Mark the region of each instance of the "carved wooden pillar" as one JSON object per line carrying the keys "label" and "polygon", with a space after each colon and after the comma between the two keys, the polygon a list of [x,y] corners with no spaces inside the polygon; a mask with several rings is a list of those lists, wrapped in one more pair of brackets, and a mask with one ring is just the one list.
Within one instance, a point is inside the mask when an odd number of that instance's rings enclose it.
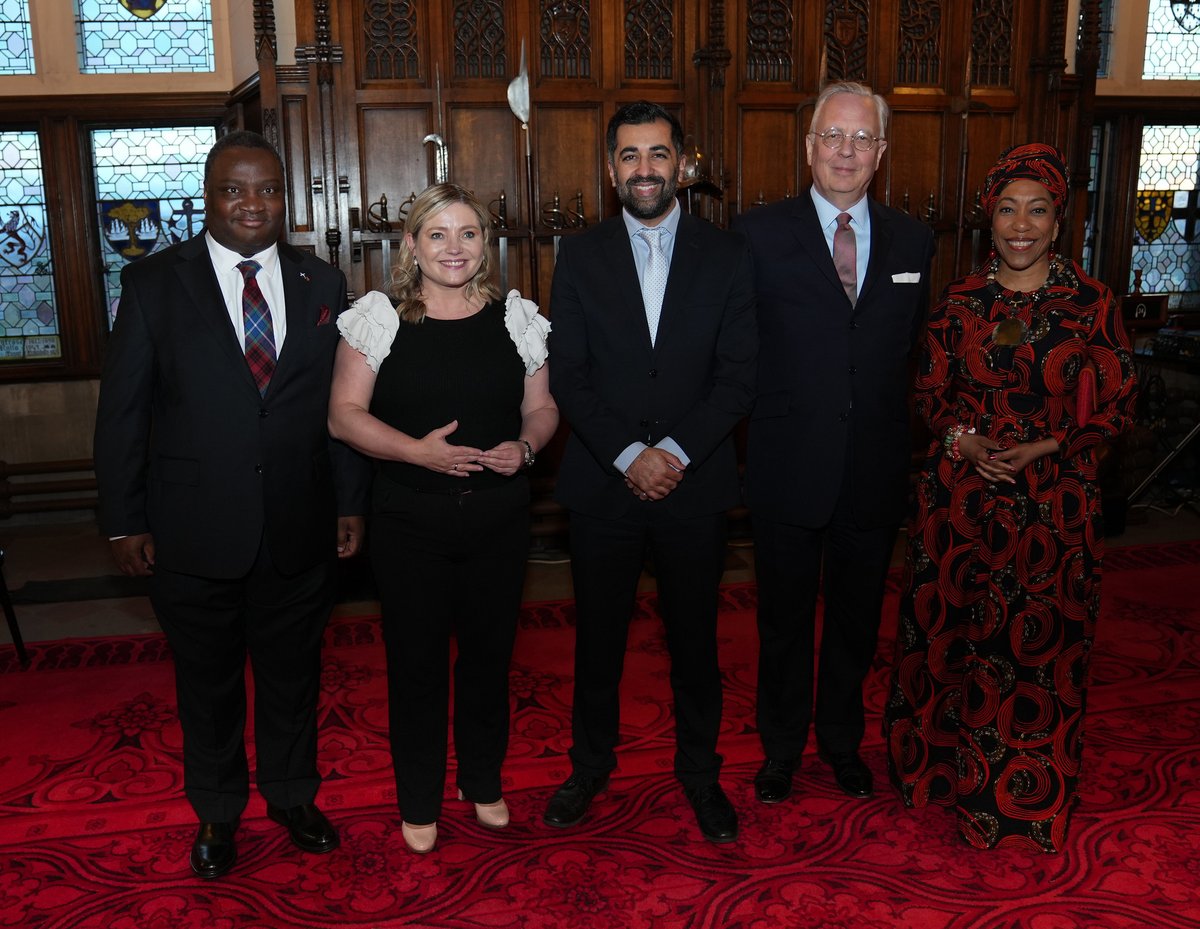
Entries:
{"label": "carved wooden pillar", "polygon": [[[708,11],[708,42],[695,52],[692,59],[698,73],[699,106],[696,115],[696,134],[697,146],[710,161],[706,169],[709,178],[724,191],[729,187],[725,163],[725,101],[726,71],[732,59],[731,51],[727,46],[725,27],[725,0],[711,0]],[[711,204],[710,220],[721,223],[726,217],[724,200]]]}
{"label": "carved wooden pillar", "polygon": [[1075,71],[1077,83],[1076,110],[1077,116],[1072,148],[1071,199],[1073,206],[1069,223],[1060,228],[1060,249],[1064,255],[1080,256],[1084,243],[1083,232],[1089,211],[1088,190],[1090,180],[1090,157],[1094,119],[1097,73],[1100,54],[1100,0],[1083,0],[1081,7],[1081,23],[1075,61]]}
{"label": "carved wooden pillar", "polygon": [[260,99],[262,103],[262,128],[264,136],[276,150],[280,151],[277,99],[276,65],[278,60],[275,24],[274,0],[254,0],[253,13],[254,21],[256,58],[258,63]]}
{"label": "carved wooden pillar", "polygon": [[348,192],[348,184],[338,167],[336,95],[334,65],[343,61],[343,47],[332,42],[330,15],[330,0],[313,0],[314,44],[296,47],[296,63],[309,65],[310,85],[310,100],[316,100],[315,120],[320,142],[318,153],[320,163],[313,166],[312,188],[318,221],[317,230],[324,229],[325,259],[336,268],[341,266],[344,239],[341,227],[344,215],[341,200]]}

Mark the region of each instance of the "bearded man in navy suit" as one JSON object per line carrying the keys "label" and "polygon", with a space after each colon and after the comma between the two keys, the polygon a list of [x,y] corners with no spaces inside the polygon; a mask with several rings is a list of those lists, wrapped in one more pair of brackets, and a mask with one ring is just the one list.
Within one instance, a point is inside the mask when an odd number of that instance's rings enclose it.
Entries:
{"label": "bearded man in navy suit", "polygon": [[236,859],[235,833],[250,790],[244,735],[246,712],[245,663],[249,654],[255,681],[256,781],[270,817],[286,827],[294,844],[311,853],[329,852],[339,844],[336,831],[314,803],[320,780],[316,763],[321,638],[335,598],[335,558],[354,555],[362,538],[369,470],[364,460],[328,438],[326,415],[338,331],[333,321],[347,301],[344,275],[312,256],[278,242],[284,222],[284,171],[277,153],[260,135],[237,131],[218,140],[205,161],[206,233],[128,265],[122,273],[122,294],[102,377],[95,440],[100,525],[124,574],[149,576],[152,602],[175,658],[179,715],[184,737],[184,790],[201,823],[189,859],[196,875],[212,879],[229,871]]}
{"label": "bearded man in navy suit", "polygon": [[610,120],[606,137],[610,177],[623,207],[621,214],[561,242],[550,299],[554,333],[551,390],[572,430],[557,478],[556,499],[569,509],[572,570],[577,612],[571,759],[574,772],[549,801],[543,821],[559,828],[578,823],[616,765],[620,682],[628,628],[646,552],[651,552],[669,652],[676,727],[675,769],[703,836],[713,842],[732,842],[737,836],[736,814],[718,781],[722,757],[715,750],[723,707],[716,638],[718,587],[725,564],[725,511],[741,502],[732,431],[751,406],[757,341],[749,254],[743,239],[683,212],[674,196],[683,171],[682,131],[675,117],[658,105],[640,102],[624,105]]}
{"label": "bearded man in navy suit", "polygon": [[[859,83],[836,83],[819,94],[805,146],[813,185],[801,195],[745,213],[733,226],[750,240],[755,266],[761,341],[757,394],[748,432],[746,483],[754,530],[760,646],[757,718],[765,759],[754,781],[758,799],[766,804],[786,800],[814,718],[818,748],[845,794],[864,798],[873,792],[872,775],[857,751],[865,732],[862,686],[875,652],[885,582],[897,530],[906,508],[911,445],[908,406],[910,361],[928,309],[932,235],[928,226],[868,198],[867,192],[886,147],[887,102]],[[814,704],[815,607],[819,588],[824,594],[824,615]]]}

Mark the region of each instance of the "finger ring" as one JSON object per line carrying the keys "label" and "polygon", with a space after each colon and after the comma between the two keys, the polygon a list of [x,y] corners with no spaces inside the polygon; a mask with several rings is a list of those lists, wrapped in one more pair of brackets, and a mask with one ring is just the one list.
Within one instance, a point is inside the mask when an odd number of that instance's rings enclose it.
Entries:
{"label": "finger ring", "polygon": [[453,466],[452,470],[457,471],[459,470],[459,466],[456,462]]}

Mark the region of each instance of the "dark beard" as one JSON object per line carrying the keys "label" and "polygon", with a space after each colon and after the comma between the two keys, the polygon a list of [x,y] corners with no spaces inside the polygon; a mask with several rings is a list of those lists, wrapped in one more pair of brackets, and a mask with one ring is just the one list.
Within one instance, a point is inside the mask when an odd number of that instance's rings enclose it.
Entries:
{"label": "dark beard", "polygon": [[[617,185],[617,195],[624,208],[634,217],[641,220],[648,220],[658,218],[667,212],[676,194],[678,185],[674,176],[668,179],[633,176],[624,184]],[[661,184],[658,196],[649,201],[640,201],[629,191],[632,185],[653,181]]]}

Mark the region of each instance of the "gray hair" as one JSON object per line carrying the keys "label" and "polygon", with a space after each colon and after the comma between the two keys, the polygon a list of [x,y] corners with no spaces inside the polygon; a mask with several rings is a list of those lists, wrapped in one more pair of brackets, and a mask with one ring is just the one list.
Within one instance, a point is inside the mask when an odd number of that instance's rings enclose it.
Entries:
{"label": "gray hair", "polygon": [[890,110],[888,103],[882,96],[873,92],[867,85],[857,82],[836,82],[827,85],[822,89],[817,98],[810,127],[813,132],[817,123],[817,119],[825,103],[834,96],[840,94],[851,94],[856,96],[868,98],[874,103],[878,120],[880,137],[886,138],[888,121]]}

